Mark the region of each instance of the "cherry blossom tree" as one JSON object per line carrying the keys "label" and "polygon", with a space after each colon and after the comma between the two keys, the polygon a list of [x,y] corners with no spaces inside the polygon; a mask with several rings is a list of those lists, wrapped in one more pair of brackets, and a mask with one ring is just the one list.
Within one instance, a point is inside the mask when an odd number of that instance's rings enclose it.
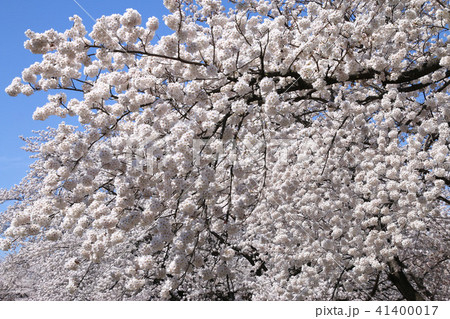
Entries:
{"label": "cherry blossom tree", "polygon": [[25,48],[43,58],[24,70],[5,91],[12,96],[48,92],[48,103],[36,109],[33,119],[44,120],[50,116],[78,117],[78,128],[64,124],[27,142],[30,150],[36,152],[36,162],[23,182],[13,190],[0,192],[1,198],[17,200],[3,216],[2,250],[18,249],[1,263],[0,294],[30,299],[133,300],[440,300],[449,298],[449,169],[450,99],[449,0],[383,0],[351,1],[261,0],[230,1],[232,8],[227,10],[219,0],[163,0],[170,14],[162,20],[174,33],[153,41],[159,22],[154,16],[143,23],[141,15],[134,10],[99,18],[88,35],[80,17],[72,16],[73,27],[65,31],[26,32]]}

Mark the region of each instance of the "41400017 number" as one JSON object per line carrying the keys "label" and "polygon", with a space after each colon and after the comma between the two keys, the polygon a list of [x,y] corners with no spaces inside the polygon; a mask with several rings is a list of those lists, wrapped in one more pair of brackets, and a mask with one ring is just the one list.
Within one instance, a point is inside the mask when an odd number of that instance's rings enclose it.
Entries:
{"label": "41400017 number", "polygon": [[437,309],[438,311],[438,306],[427,306],[429,305],[421,306],[395,306],[391,307],[387,305],[385,307],[381,306],[377,307],[376,312],[380,315],[432,315],[432,316],[436,315]]}

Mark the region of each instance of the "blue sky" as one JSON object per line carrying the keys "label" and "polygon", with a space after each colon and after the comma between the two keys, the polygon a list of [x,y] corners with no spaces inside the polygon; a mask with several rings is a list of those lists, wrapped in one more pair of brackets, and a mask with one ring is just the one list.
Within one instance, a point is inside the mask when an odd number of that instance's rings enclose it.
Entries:
{"label": "blue sky", "polygon": [[[35,55],[24,49],[23,44],[26,39],[24,33],[28,28],[39,33],[52,28],[58,31],[63,31],[71,27],[72,23],[68,18],[75,14],[79,15],[83,20],[88,31],[92,30],[93,20],[72,0],[49,0],[41,1],[27,0],[25,1],[4,1],[0,10],[1,36],[3,44],[0,50],[0,106],[2,110],[0,121],[0,188],[8,188],[20,182],[32,161],[27,153],[20,148],[25,144],[19,139],[19,135],[32,136],[32,130],[44,129],[48,126],[56,127],[62,120],[55,117],[43,122],[32,120],[32,115],[36,107],[45,104],[47,100],[45,92],[40,92],[29,97],[24,96],[10,97],[4,91],[14,77],[21,75],[22,70],[37,61],[41,60],[41,55]],[[140,12],[144,22],[151,16],[157,16],[160,20],[160,30],[156,33],[160,36],[169,32],[162,21],[162,16],[169,13],[163,6],[163,0],[118,0],[98,1],[76,0],[92,17],[97,18],[115,13],[124,13],[127,8],[134,8]],[[69,123],[76,124],[75,119],[64,119]]]}

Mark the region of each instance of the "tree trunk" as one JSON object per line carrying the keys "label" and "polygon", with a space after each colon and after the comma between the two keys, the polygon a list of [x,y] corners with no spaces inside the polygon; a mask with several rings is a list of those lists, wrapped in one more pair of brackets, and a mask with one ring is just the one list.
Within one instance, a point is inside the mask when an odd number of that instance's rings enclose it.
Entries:
{"label": "tree trunk", "polygon": [[411,301],[424,301],[425,299],[411,284],[403,271],[403,266],[400,260],[396,257],[388,263],[389,267],[389,271],[388,276],[389,280],[393,283],[406,300]]}

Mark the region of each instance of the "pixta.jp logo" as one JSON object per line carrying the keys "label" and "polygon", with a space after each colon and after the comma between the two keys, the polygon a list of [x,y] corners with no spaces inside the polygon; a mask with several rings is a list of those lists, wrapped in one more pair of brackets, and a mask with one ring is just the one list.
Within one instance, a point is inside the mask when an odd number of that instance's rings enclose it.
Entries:
{"label": "pixta.jp logo", "polygon": [[[190,147],[191,166],[196,167],[201,167],[205,161],[211,162],[211,158],[218,163],[225,163],[233,165],[243,160],[250,160],[256,163],[263,161],[267,162],[269,157],[271,162],[280,161],[292,162],[292,147],[295,147],[297,140],[293,139],[274,139],[266,140],[254,138],[224,140],[213,138],[207,139],[192,139]],[[133,138],[129,140],[126,146],[127,163],[128,167],[137,170],[151,174],[163,170],[167,161],[177,153],[177,148],[173,146],[173,142],[168,141],[169,137],[163,137],[155,135],[143,138]]]}

